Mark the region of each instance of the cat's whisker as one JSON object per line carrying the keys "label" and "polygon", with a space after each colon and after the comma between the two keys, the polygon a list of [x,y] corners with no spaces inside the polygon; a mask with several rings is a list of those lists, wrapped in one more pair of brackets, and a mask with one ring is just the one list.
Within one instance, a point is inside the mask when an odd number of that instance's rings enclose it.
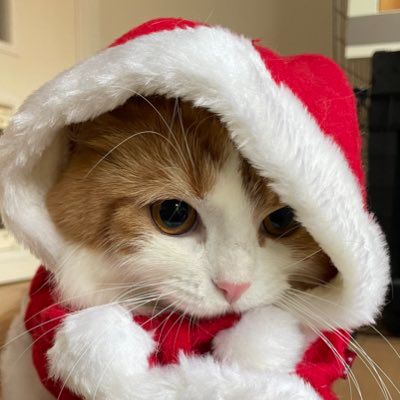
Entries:
{"label": "cat's whisker", "polygon": [[285,231],[285,232],[278,236],[277,236],[275,240],[278,241],[289,234],[295,231],[299,228],[299,226],[301,225],[297,224],[295,225],[289,229]]}
{"label": "cat's whisker", "polygon": [[322,252],[322,249],[319,249],[315,251],[299,260],[296,260],[295,262],[285,266],[281,269],[288,270],[286,269],[292,268],[297,265],[303,263],[303,262],[308,260],[319,253]]}
{"label": "cat's whisker", "polygon": [[[317,286],[325,286],[323,287],[329,288],[333,290],[341,290],[338,287],[330,283],[329,282],[314,276],[312,274],[298,273],[294,273],[290,275],[289,279],[290,283],[302,283]],[[298,290],[294,287],[291,287],[291,289]]]}
{"label": "cat's whisker", "polygon": [[160,337],[162,338],[160,343],[161,347],[165,341],[168,337],[169,334],[173,329],[179,321],[182,321],[179,326],[181,326],[181,323],[184,321],[185,317],[185,313],[184,312],[180,313],[178,318],[174,321],[166,333],[164,333],[164,328],[166,325],[168,321],[176,311],[178,307],[182,304],[181,300],[180,302],[176,302],[174,306],[166,320],[163,323],[162,328],[160,332]]}
{"label": "cat's whisker", "polygon": [[[157,296],[153,295],[149,295],[144,297],[122,301],[117,298],[113,301],[106,304],[107,305],[116,305],[125,303],[129,303],[130,307],[137,304],[140,307],[143,302],[143,306],[144,305],[161,298],[161,297],[173,294],[176,291],[171,291],[164,294],[161,294]],[[22,337],[31,333],[34,329],[42,328],[46,325],[50,324],[59,320],[63,318],[63,316],[58,316],[53,318],[52,318],[25,330],[20,334],[7,341],[0,349],[1,350],[14,342]],[[30,347],[23,352],[20,356],[17,361],[22,358],[26,351],[30,349],[34,345],[36,341],[41,339],[53,329],[55,329],[57,326],[56,327],[45,331],[40,337],[31,343]],[[25,323],[31,320],[42,312],[48,310],[53,306],[50,306],[38,312],[33,316],[25,321]],[[71,299],[66,299],[61,302],[53,303],[60,305],[64,303],[68,303]],[[102,305],[86,307],[85,310],[89,310],[96,307],[102,307]],[[81,296],[75,296],[74,298]]]}
{"label": "cat's whisker", "polygon": [[[394,388],[396,392],[400,394],[399,388],[395,385],[391,378],[386,374],[378,364],[373,360],[370,357],[365,351],[357,342],[354,337],[351,345],[359,356],[363,363],[377,382],[383,392],[389,392],[390,397],[387,398],[392,398],[389,391],[384,383],[380,373],[383,375]],[[314,306],[312,303],[306,302],[304,298],[295,297],[297,301],[301,301],[303,303],[303,307],[307,307],[307,315],[311,318],[316,322],[322,318],[315,314],[309,308]],[[330,324],[328,320],[324,320],[324,323],[329,326],[332,331],[336,331],[338,335],[343,337],[339,331],[335,328],[334,324]],[[297,307],[300,312],[304,312],[304,309],[300,311],[298,303],[291,304]],[[380,372],[379,374],[378,369]]]}
{"label": "cat's whisker", "polygon": [[166,120],[164,116],[162,114],[146,96],[144,96],[140,93],[130,88],[126,87],[122,87],[114,85],[109,86],[116,89],[125,90],[140,98],[152,108],[156,113],[165,126],[169,131],[172,135],[173,132]]}
{"label": "cat's whisker", "polygon": [[[179,324],[178,329],[177,327],[176,332],[173,347],[175,348],[179,332],[183,323],[187,317],[186,313],[187,312],[183,311],[180,318],[181,322]],[[190,323],[189,325],[188,335],[190,338]],[[172,330],[172,327],[171,328]]]}
{"label": "cat's whisker", "polygon": [[[23,322],[28,323],[33,319],[36,318],[39,314],[48,310],[55,306],[67,305],[73,301],[84,297],[102,292],[108,291],[115,290],[115,287],[107,287],[94,290],[89,290],[83,293],[63,299],[62,301],[57,301],[32,315]],[[146,280],[142,280],[140,284],[127,284],[120,286],[116,286],[120,289],[126,288],[127,289],[139,289],[143,290],[147,288],[162,286],[165,282],[165,280],[163,281],[154,282],[153,280],[149,281],[152,283],[146,283]],[[39,327],[43,324],[39,324],[9,340],[4,344],[0,347],[0,351],[7,346],[14,342],[14,341],[30,332],[30,331]],[[49,320],[44,323],[50,322],[53,320]],[[108,285],[106,282],[104,285]]]}
{"label": "cat's whisker", "polygon": [[391,343],[386,336],[381,333],[375,326],[371,325],[370,324],[370,328],[374,330],[385,342],[390,348],[400,361],[400,354]]}
{"label": "cat's whisker", "polygon": [[190,166],[195,171],[196,165],[192,155],[192,150],[191,150],[188,142],[186,130],[183,121],[182,112],[179,104],[178,107],[177,112],[180,128],[181,128],[182,136],[186,151],[187,157],[185,160],[187,159],[190,165],[186,164],[187,172],[189,175],[190,171]]}
{"label": "cat's whisker", "polygon": [[144,130],[146,131],[137,132],[127,137],[120,142],[112,148],[94,164],[87,173],[84,178],[87,179],[89,176],[99,164],[107,158],[113,152],[125,143],[134,138],[138,136],[143,134],[148,133],[154,134],[163,138],[164,139],[163,135],[162,135],[158,132],[151,130]]}
{"label": "cat's whisker", "polygon": [[[338,352],[330,341],[326,337],[323,333],[316,329],[310,321],[313,321],[312,316],[309,318],[303,319],[303,321],[308,328],[312,331],[319,337],[320,337],[332,352],[337,359],[344,365],[346,365],[346,363],[342,356]],[[361,399],[362,400],[364,398],[362,394],[361,389],[357,380],[355,376],[351,370],[348,370],[349,378],[353,383]],[[289,312],[293,310],[293,308],[298,308],[299,306],[291,301],[292,299],[285,298],[285,302],[283,302],[284,309],[287,309]],[[304,309],[300,311],[304,313]]]}
{"label": "cat's whisker", "polygon": [[[344,306],[340,305],[329,300],[308,292],[302,291],[299,290],[294,288],[290,288],[288,291],[292,292],[298,299],[298,296],[304,296],[309,297],[313,299],[317,299],[324,302],[328,304],[330,304],[341,309],[344,309]],[[372,325],[369,326],[377,333],[377,334],[381,336],[381,337],[391,349],[399,360],[400,360],[400,355],[399,353],[385,336],[377,329]],[[301,298],[302,301],[306,301],[305,299]]]}
{"label": "cat's whisker", "polygon": [[[47,329],[27,346],[18,356],[13,362],[13,363],[9,368],[10,371],[14,369],[27,352],[31,350],[33,346],[47,335],[58,328],[58,324],[56,324]],[[42,326],[52,323],[50,322],[55,322],[64,318],[64,316],[58,316],[46,321],[38,326],[33,328],[34,329],[38,327],[44,327]],[[146,304],[151,301],[145,300],[147,301],[142,301],[135,304],[135,307],[130,307],[129,310],[131,312],[137,308],[142,307]],[[93,308],[99,307],[103,307],[113,305],[117,305],[119,301],[115,301],[115,302],[103,305],[85,308],[85,312]],[[25,334],[30,332],[26,331]]]}
{"label": "cat's whisker", "polygon": [[[159,282],[155,282],[147,283],[149,284],[144,283],[141,285],[139,285],[131,287],[127,286],[125,291],[119,294],[122,297],[129,297],[133,294],[140,291],[147,291],[147,292],[152,289],[156,289],[163,286],[163,285],[167,285],[168,282],[164,281],[157,281]],[[150,294],[152,293],[147,293]]]}
{"label": "cat's whisker", "polygon": [[172,114],[170,119],[170,123],[168,126],[168,131],[171,132],[172,132],[173,125],[174,125],[177,113],[180,106],[180,99],[178,98],[176,98],[174,102],[174,105]]}
{"label": "cat's whisker", "polygon": [[[71,259],[74,254],[80,249],[84,247],[84,243],[78,243],[80,244],[75,244],[73,249],[66,253],[66,257],[63,257],[62,261],[60,262],[59,262],[58,266],[54,268],[54,272],[56,272],[60,270],[65,265],[67,261]],[[32,295],[36,294],[39,291],[47,284],[50,282],[46,281],[41,285],[41,286],[36,289],[36,291],[32,293]]]}
{"label": "cat's whisker", "polygon": [[[112,86],[118,89],[126,90],[139,97],[149,105],[153,109],[164,125],[167,129],[169,134],[175,141],[176,146],[174,146],[169,142],[171,146],[176,152],[178,156],[184,164],[186,162],[186,158],[185,158],[183,153],[181,152],[179,144],[175,137],[174,132],[171,125],[168,124],[165,118],[162,114],[157,108],[148,98],[137,92],[129,88],[125,88],[116,86]],[[180,109],[179,99],[175,99],[179,102],[174,104],[174,114],[176,106],[178,114]]]}
{"label": "cat's whisker", "polygon": [[82,351],[80,355],[76,360],[65,378],[63,378],[61,388],[60,386],[58,397],[57,395],[57,400],[60,400],[64,391],[65,390],[70,379],[74,371],[86,355],[88,351],[94,348],[94,350],[99,342],[100,342],[102,334],[104,334],[106,329],[108,329],[112,328],[108,325],[105,330],[101,331],[99,336],[95,343],[91,343],[86,345],[82,347]]}
{"label": "cat's whisker", "polygon": [[171,303],[167,305],[162,309],[155,314],[151,316],[148,322],[150,322],[154,320],[159,316],[164,313],[168,310],[172,308],[175,310],[175,307],[181,303],[171,302],[173,303]]}
{"label": "cat's whisker", "polygon": [[[399,395],[400,393],[400,389],[395,385],[391,379],[381,367],[369,356],[358,342],[353,337],[353,341],[350,346],[354,346],[356,351],[361,352],[363,355],[367,360],[370,365],[374,365],[374,368],[378,368],[381,372],[385,377],[393,386]],[[297,297],[297,299],[302,301],[303,303],[307,304],[308,307],[313,307],[314,309],[314,304],[311,303],[306,301],[305,299]],[[327,321],[329,327],[333,330],[335,329],[333,324],[331,324]],[[399,353],[395,352],[396,356]]]}

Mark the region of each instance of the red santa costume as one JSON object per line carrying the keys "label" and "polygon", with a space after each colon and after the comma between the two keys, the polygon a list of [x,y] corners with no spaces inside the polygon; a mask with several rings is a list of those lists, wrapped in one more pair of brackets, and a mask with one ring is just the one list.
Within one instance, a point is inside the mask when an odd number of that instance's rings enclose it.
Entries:
{"label": "red santa costume", "polygon": [[[268,179],[283,202],[293,208],[299,221],[316,240],[338,270],[330,285],[309,290],[306,296],[313,296],[313,305],[320,317],[318,329],[325,335],[308,345],[293,374],[271,378],[270,386],[262,386],[263,376],[240,372],[240,379],[247,380],[269,399],[312,398],[335,399],[331,389],[334,381],[344,375],[354,356],[347,349],[350,331],[364,324],[372,323],[382,306],[389,279],[388,254],[380,229],[366,208],[365,187],[360,155],[361,143],[352,91],[340,69],[329,59],[316,55],[280,56],[259,44],[222,28],[179,19],[158,19],[144,24],[128,32],[106,49],[58,76],[29,97],[14,117],[1,140],[0,157],[0,194],[3,219],[7,226],[44,264],[34,279],[25,316],[25,327],[33,339],[32,351],[34,364],[42,385],[57,399],[77,399],[82,397],[69,391],[56,373],[48,374],[55,336],[68,315],[75,312],[58,305],[50,272],[57,267],[66,245],[50,219],[45,204],[46,193],[56,180],[67,148],[59,133],[66,125],[94,118],[124,103],[133,93],[181,98],[220,116],[240,152]],[[199,359],[210,353],[213,338],[220,332],[234,326],[242,317],[233,314],[200,322],[194,330],[185,322],[174,325],[174,317],[167,323],[162,315],[152,321],[144,316],[134,316],[133,320],[152,335],[154,342],[143,354],[159,385],[136,398],[200,398],[194,391],[168,397],[161,388],[179,386],[183,378],[169,365],[181,363],[202,379],[207,367],[180,357],[181,353]],[[215,387],[225,381],[239,379],[236,370],[226,374],[215,368],[212,377],[221,376]],[[278,385],[299,393],[299,397],[279,394]],[[159,327],[165,323],[170,327],[165,337]],[[235,398],[242,398],[239,386]],[[333,349],[328,346],[325,339],[333,344]]]}

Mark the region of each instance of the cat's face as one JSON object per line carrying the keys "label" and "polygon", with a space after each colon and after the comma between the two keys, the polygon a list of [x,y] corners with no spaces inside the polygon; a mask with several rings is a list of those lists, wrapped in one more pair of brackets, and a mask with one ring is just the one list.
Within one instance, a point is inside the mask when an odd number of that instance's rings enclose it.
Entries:
{"label": "cat's face", "polygon": [[108,285],[121,284],[116,299],[148,301],[149,305],[181,310],[195,316],[212,316],[231,311],[240,311],[277,302],[291,285],[300,288],[321,283],[330,274],[329,260],[303,227],[299,226],[290,208],[285,206],[250,165],[239,154],[230,141],[226,130],[216,117],[204,110],[194,109],[188,104],[160,98],[141,99],[136,97],[122,107],[93,121],[71,127],[72,143],[70,158],[58,182],[48,195],[47,203],[50,215],[63,236],[79,249],[79,276],[69,280],[67,271],[78,259],[70,255],[60,267],[59,284],[67,286],[76,285],[76,292],[87,286],[98,293]]}

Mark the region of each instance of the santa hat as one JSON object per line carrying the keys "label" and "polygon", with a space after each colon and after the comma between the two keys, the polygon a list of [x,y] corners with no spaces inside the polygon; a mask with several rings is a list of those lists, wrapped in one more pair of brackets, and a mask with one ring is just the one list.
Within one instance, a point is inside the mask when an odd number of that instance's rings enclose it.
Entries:
{"label": "santa hat", "polygon": [[310,290],[303,299],[312,305],[313,313],[319,315],[320,328],[340,327],[350,329],[373,321],[382,305],[389,280],[389,264],[385,240],[378,225],[366,208],[365,187],[360,156],[361,145],[352,90],[340,69],[329,59],[316,55],[280,56],[252,41],[221,27],[213,27],[180,19],[158,19],[146,23],[130,31],[104,50],[59,75],[31,95],[12,119],[0,143],[0,195],[2,216],[8,229],[51,269],[56,267],[67,245],[52,222],[45,204],[46,193],[54,183],[62,166],[67,147],[62,130],[66,125],[92,119],[122,104],[133,95],[159,95],[181,98],[218,115],[227,128],[239,150],[263,176],[267,177],[283,202],[294,208],[297,218],[316,240],[338,270],[337,276],[327,285]]}

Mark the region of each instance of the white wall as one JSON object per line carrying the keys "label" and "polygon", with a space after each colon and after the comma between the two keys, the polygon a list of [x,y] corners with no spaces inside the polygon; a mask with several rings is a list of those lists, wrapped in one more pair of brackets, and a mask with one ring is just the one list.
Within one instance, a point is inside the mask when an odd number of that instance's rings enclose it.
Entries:
{"label": "white wall", "polygon": [[13,28],[15,35],[15,41],[11,48],[0,47],[0,102],[6,98],[12,99],[18,105],[32,91],[57,73],[73,64],[76,59],[75,18],[75,2],[70,0],[13,0]]}
{"label": "white wall", "polygon": [[355,17],[369,15],[373,15],[377,13],[379,9],[379,7],[378,0],[348,0],[348,17]]}
{"label": "white wall", "polygon": [[264,44],[284,54],[291,54],[301,52],[317,52],[330,56],[332,52],[332,15],[332,0],[201,0],[16,0],[10,0],[13,4],[15,43],[11,52],[6,50],[0,45],[0,102],[10,98],[18,105],[32,91],[57,73],[74,64],[78,60],[108,45],[112,40],[132,27],[149,19],[164,16],[177,16],[224,25],[248,36],[262,39]]}
{"label": "white wall", "polygon": [[[76,5],[74,0],[11,0],[13,4],[12,26],[14,42],[9,45],[0,44],[0,104],[9,103],[15,107],[19,105],[25,97],[42,84],[61,71],[75,63],[77,56],[77,48],[75,23]],[[0,283],[24,279],[31,276],[39,263],[26,251],[21,250],[4,230],[0,230]]]}
{"label": "white wall", "polygon": [[134,26],[152,18],[176,16],[202,21],[206,21],[211,24],[219,24],[229,27],[238,32],[253,38],[260,38],[266,46],[270,47],[284,54],[290,54],[302,52],[316,52],[330,56],[332,52],[332,0],[221,0],[149,0],[98,0],[100,20],[100,47],[106,46],[116,37]]}

